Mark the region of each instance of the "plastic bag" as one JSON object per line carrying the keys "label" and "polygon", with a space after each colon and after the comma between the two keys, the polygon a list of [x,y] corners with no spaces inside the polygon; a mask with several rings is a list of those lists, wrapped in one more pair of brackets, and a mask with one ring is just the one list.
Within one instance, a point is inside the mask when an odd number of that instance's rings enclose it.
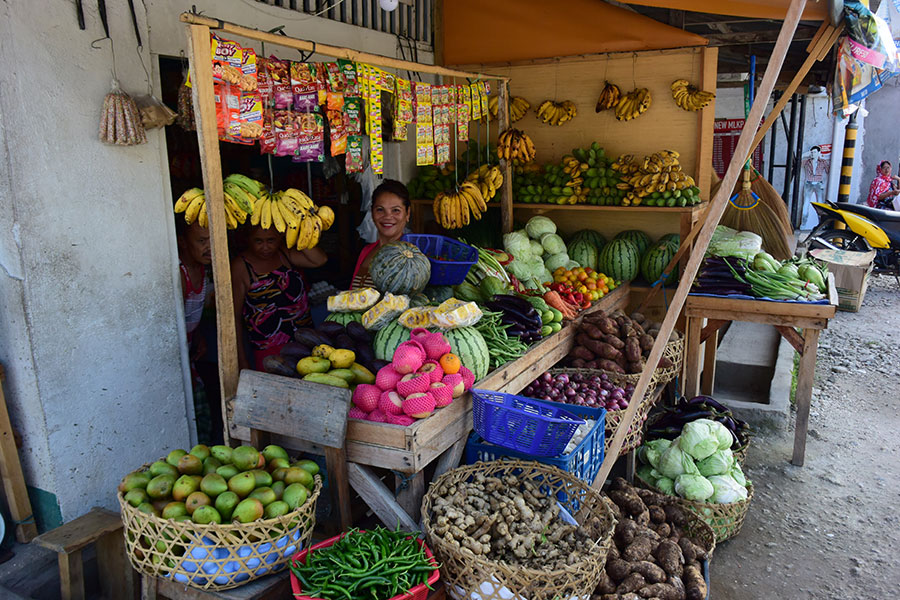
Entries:
{"label": "plastic bag", "polygon": [[370,309],[378,300],[381,294],[373,288],[364,288],[360,289],[343,291],[327,298],[327,308],[329,312],[354,312]]}
{"label": "plastic bag", "polygon": [[409,329],[423,328],[427,328],[431,326],[432,322],[431,316],[436,307],[411,307],[403,312],[398,319],[401,325]]}
{"label": "plastic bag", "polygon": [[482,311],[475,302],[464,302],[455,298],[450,298],[437,307],[430,316],[432,325],[442,329],[450,329],[471,326],[477,323],[483,315]]}
{"label": "plastic bag", "polygon": [[380,330],[396,318],[409,307],[409,298],[404,295],[395,295],[387,292],[380,301],[362,315],[362,325],[369,330]]}

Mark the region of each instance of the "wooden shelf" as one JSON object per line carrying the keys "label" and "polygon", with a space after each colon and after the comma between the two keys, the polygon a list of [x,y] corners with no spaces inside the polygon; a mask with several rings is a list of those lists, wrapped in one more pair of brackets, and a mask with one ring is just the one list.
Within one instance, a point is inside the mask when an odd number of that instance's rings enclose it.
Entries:
{"label": "wooden shelf", "polygon": [[[586,204],[563,205],[540,203],[513,203],[514,209],[576,211],[611,212],[629,211],[634,212],[653,212],[677,214],[696,214],[706,209],[707,201],[697,205],[682,207],[620,206],[605,206]],[[433,200],[419,198],[411,201],[414,206],[432,206]],[[499,208],[499,202],[488,203],[488,208]]]}

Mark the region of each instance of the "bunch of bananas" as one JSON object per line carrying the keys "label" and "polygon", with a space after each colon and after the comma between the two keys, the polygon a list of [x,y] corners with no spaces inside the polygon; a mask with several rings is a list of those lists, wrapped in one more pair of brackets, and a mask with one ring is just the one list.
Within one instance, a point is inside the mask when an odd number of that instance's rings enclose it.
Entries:
{"label": "bunch of bananas", "polygon": [[572,101],[555,102],[555,101],[546,100],[540,104],[536,110],[538,117],[543,123],[547,123],[551,125],[559,126],[575,117],[577,113],[575,105]]}
{"label": "bunch of bananas", "polygon": [[520,130],[512,128],[508,128],[501,133],[498,139],[497,153],[500,159],[511,160],[515,163],[522,164],[533,161],[535,157],[535,147],[529,136]]}
{"label": "bunch of bananas", "polygon": [[612,109],[617,106],[621,98],[621,91],[618,86],[607,81],[604,81],[604,86],[598,99],[595,111],[598,113],[604,110]]}
{"label": "bunch of bananas", "polygon": [[[509,102],[509,119],[511,123],[518,121],[523,118],[531,106],[529,102],[522,97],[512,96]],[[494,95],[489,98],[489,113],[492,120],[498,119],[499,103],[499,96]]]}
{"label": "bunch of bananas", "polygon": [[615,109],[616,119],[620,121],[629,121],[643,114],[651,106],[651,96],[648,88],[637,88],[622,96]]}
{"label": "bunch of bananas", "polygon": [[702,90],[690,84],[688,80],[682,79],[678,79],[671,84],[672,95],[677,105],[684,110],[689,111],[698,111],[706,107],[715,97],[715,93]]}
{"label": "bunch of bananas", "polygon": [[[588,188],[584,187],[585,180],[584,175],[590,168],[589,163],[580,161],[573,155],[565,155],[562,159],[563,166],[562,173],[568,176],[568,180],[562,183],[563,193],[567,197],[565,204],[582,204],[587,202]],[[567,189],[572,189],[572,195],[567,195]]]}
{"label": "bunch of bananas", "polygon": [[[240,174],[232,174],[225,178],[223,182],[226,224],[228,229],[236,229],[238,225],[246,222],[247,216],[253,212],[254,205],[260,197],[266,196],[265,188],[262,183]],[[195,220],[203,227],[208,227],[208,213],[206,208],[205,193],[201,188],[191,188],[182,194],[175,203],[174,213],[184,213],[185,222],[191,225]]]}
{"label": "bunch of bananas", "polygon": [[695,187],[694,179],[684,173],[678,159],[680,155],[677,151],[662,150],[644,158],[642,162],[638,162],[633,155],[623,155],[610,167],[622,174],[622,180],[616,187],[627,192],[623,202],[625,206],[642,204],[645,198],[651,197],[658,198],[666,195],[665,200],[672,196],[679,198],[682,190]]}
{"label": "bunch of bananas", "polygon": [[287,247],[303,250],[315,247],[318,243],[321,232],[327,230],[333,224],[334,214],[331,208],[327,206],[317,207],[306,194],[299,190],[292,188],[282,191],[276,192],[270,196],[261,196],[256,202],[251,218],[251,225],[258,225],[264,229],[275,227],[277,231],[286,234]]}
{"label": "bunch of bananas", "polygon": [[499,167],[485,164],[469,174],[465,181],[473,183],[479,188],[481,195],[485,202],[492,201],[503,182],[503,176]]}
{"label": "bunch of bananas", "polygon": [[456,229],[468,225],[472,219],[479,220],[488,207],[478,185],[470,181],[465,181],[456,191],[446,191],[437,195],[433,202],[433,212],[439,224],[446,229]]}

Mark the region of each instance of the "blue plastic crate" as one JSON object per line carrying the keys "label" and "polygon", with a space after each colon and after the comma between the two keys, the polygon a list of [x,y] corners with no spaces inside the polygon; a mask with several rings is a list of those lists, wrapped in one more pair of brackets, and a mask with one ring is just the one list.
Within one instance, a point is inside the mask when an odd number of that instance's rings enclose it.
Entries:
{"label": "blue plastic crate", "polygon": [[475,248],[448,237],[438,235],[416,234],[403,235],[402,240],[414,244],[427,256],[431,264],[431,273],[429,285],[456,285],[463,282],[469,270],[478,260],[478,253]]}
{"label": "blue plastic crate", "polygon": [[571,412],[572,406],[553,402],[547,402],[505,393],[472,388],[473,410],[473,429],[487,442],[522,452],[529,456],[553,457],[561,455],[575,431],[584,421]]}

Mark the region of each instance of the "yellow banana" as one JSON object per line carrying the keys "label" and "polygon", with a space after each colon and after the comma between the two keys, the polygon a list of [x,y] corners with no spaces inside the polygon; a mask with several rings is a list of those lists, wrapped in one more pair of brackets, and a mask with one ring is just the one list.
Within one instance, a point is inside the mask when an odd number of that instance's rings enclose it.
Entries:
{"label": "yellow banana", "polygon": [[279,208],[280,201],[280,197],[276,197],[275,201],[270,203],[272,208],[270,209],[272,222],[278,232],[284,233],[286,229],[286,224]]}
{"label": "yellow banana", "polygon": [[184,216],[186,224],[192,224],[197,218],[200,211],[205,205],[205,195],[196,195],[184,211]]}
{"label": "yellow banana", "polygon": [[197,223],[202,227],[208,227],[208,214],[205,203],[197,218]]}
{"label": "yellow banana", "polygon": [[174,213],[180,213],[185,212],[189,204],[198,196],[204,195],[204,191],[202,189],[194,187],[184,192],[177,200],[174,206]]}
{"label": "yellow banana", "polygon": [[259,224],[261,228],[266,229],[271,228],[272,224],[272,199],[267,199],[261,207],[261,211],[260,220]]}
{"label": "yellow banana", "polygon": [[250,218],[251,221],[251,225],[256,226],[260,224],[260,219],[262,208],[263,203],[268,202],[268,199],[264,196],[257,198],[254,204],[253,211]]}
{"label": "yellow banana", "polygon": [[333,210],[328,206],[320,206],[318,210],[318,215],[321,219],[323,231],[330,228],[334,222],[335,216]]}
{"label": "yellow banana", "polygon": [[286,232],[286,244],[288,248],[293,248],[296,244],[297,240],[299,236],[300,228],[300,223],[299,218],[297,221],[289,225],[288,226]]}

